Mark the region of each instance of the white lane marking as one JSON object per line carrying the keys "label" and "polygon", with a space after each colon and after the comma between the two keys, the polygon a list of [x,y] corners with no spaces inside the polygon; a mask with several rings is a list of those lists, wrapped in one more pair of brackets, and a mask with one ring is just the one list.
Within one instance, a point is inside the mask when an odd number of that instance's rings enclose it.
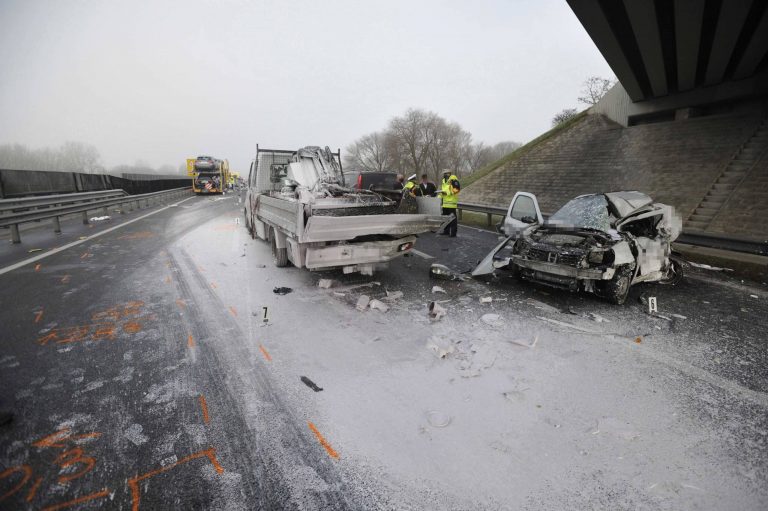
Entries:
{"label": "white lane marking", "polygon": [[40,260],[60,252],[89,241],[93,239],[138,221],[175,206],[193,198],[190,197],[171,205],[169,205],[131,220],[124,222],[119,225],[115,226],[89,236],[85,239],[75,241],[60,247],[56,248],[44,253],[0,269],[0,275],[14,270],[26,265]]}
{"label": "white lane marking", "polygon": [[431,259],[435,259],[436,258],[432,256],[423,252],[419,251],[415,249],[411,249],[411,251],[410,252],[422,258],[427,260]]}

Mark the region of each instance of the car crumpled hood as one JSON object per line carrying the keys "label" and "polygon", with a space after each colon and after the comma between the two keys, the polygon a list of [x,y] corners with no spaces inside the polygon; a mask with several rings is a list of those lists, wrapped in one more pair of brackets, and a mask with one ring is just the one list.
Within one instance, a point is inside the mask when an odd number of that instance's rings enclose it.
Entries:
{"label": "car crumpled hood", "polygon": [[613,208],[619,215],[620,220],[630,215],[634,212],[652,203],[652,198],[638,191],[622,191],[620,192],[610,192],[604,194],[606,198]]}

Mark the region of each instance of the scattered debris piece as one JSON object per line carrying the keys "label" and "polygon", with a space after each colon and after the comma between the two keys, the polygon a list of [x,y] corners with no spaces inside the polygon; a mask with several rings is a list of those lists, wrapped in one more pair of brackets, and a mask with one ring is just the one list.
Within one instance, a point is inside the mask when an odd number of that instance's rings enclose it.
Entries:
{"label": "scattered debris piece", "polygon": [[537,316],[537,319],[557,325],[566,327],[585,332],[592,333],[599,333],[588,329],[580,327],[576,325],[569,323],[548,318]]}
{"label": "scattered debris piece", "polygon": [[537,335],[533,338],[532,342],[529,343],[523,340],[508,340],[507,342],[525,347],[530,349],[531,348],[535,347],[535,346],[538,341],[538,335]]}
{"label": "scattered debris piece", "polygon": [[80,236],[79,239],[82,240],[88,239],[88,236]]}
{"label": "scattered debris piece", "polygon": [[262,264],[258,264],[254,266],[257,268],[266,268],[266,265]]}
{"label": "scattered debris piece", "polygon": [[319,392],[323,390],[323,388],[318,387],[315,383],[305,376],[301,376],[300,379],[303,383],[316,392]]}
{"label": "scattered debris piece", "polygon": [[356,305],[356,309],[360,311],[364,311],[368,306],[370,302],[370,300],[369,296],[365,295],[361,295],[358,299]]}
{"label": "scattered debris piece", "polygon": [[677,314],[671,314],[669,315],[675,318],[683,320],[687,319],[687,317],[683,315]]}
{"label": "scattered debris piece", "polygon": [[493,299],[492,297],[488,296],[486,297],[480,297],[479,302],[482,304],[492,303]]}
{"label": "scattered debris piece", "polygon": [[43,249],[39,248],[33,248],[35,249],[30,249],[29,248],[28,253],[31,253],[43,251]]}
{"label": "scattered debris piece", "polygon": [[434,352],[438,358],[444,358],[455,351],[453,344],[448,341],[445,341],[436,337],[431,337],[425,346]]}
{"label": "scattered debris piece", "polygon": [[529,304],[532,305],[536,308],[542,310],[546,312],[557,313],[561,313],[560,309],[557,308],[543,302],[536,300],[532,298],[529,298],[525,301]]}
{"label": "scattered debris piece", "polygon": [[466,280],[469,278],[467,275],[463,275],[453,270],[442,264],[435,263],[430,266],[430,277],[432,278],[444,280]]}
{"label": "scattered debris piece", "polygon": [[97,222],[102,221],[111,220],[111,216],[102,216],[98,217],[93,217],[89,219],[92,222]]}
{"label": "scattered debris piece", "polygon": [[449,415],[439,411],[429,411],[427,415],[427,419],[429,423],[432,427],[441,428],[445,427],[449,425],[452,419],[453,418]]}
{"label": "scattered debris piece", "polygon": [[596,313],[591,312],[587,314],[592,320],[599,323],[605,322],[609,322],[611,321],[607,319]]}
{"label": "scattered debris piece", "polygon": [[750,294],[750,297],[754,299],[758,299],[759,298],[758,295],[752,294]]}
{"label": "scattered debris piece", "polygon": [[446,294],[446,293],[445,289],[439,286],[433,286],[432,291],[433,295],[435,293],[442,293]]}
{"label": "scattered debris piece", "polygon": [[499,327],[503,326],[504,322],[498,314],[489,313],[484,315],[480,318],[483,322],[490,326]]}
{"label": "scattered debris piece", "polygon": [[273,289],[273,293],[280,295],[285,295],[292,292],[293,290],[292,288],[284,287],[276,287]]}
{"label": "scattered debris piece", "polygon": [[700,263],[696,263],[688,261],[688,264],[693,267],[703,269],[715,271],[734,271],[733,269],[721,267],[711,266],[707,264]]}
{"label": "scattered debris piece", "polygon": [[337,281],[333,279],[320,279],[318,283],[318,287],[324,289],[328,289],[334,287],[337,283]]}
{"label": "scattered debris piece", "polygon": [[436,302],[433,301],[428,304],[428,311],[429,317],[433,320],[437,321],[447,314],[446,309]]}
{"label": "scattered debris piece", "polygon": [[635,338],[634,342],[638,344],[642,343],[642,337],[639,336]]}
{"label": "scattered debris piece", "polygon": [[341,297],[347,296],[346,295],[346,293],[338,292],[333,292],[334,296]]}
{"label": "scattered debris piece", "polygon": [[386,294],[386,299],[389,301],[394,301],[400,299],[404,296],[402,291],[387,291]]}
{"label": "scattered debris piece", "polygon": [[388,311],[390,307],[381,301],[376,299],[372,299],[369,303],[369,307],[373,310],[378,310],[384,313]]}

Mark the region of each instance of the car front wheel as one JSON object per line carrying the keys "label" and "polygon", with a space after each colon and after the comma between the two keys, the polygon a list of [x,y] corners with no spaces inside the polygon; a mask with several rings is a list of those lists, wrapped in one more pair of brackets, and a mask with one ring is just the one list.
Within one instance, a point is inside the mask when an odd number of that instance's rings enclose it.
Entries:
{"label": "car front wheel", "polygon": [[603,295],[611,303],[619,305],[625,303],[629,290],[633,273],[633,269],[629,266],[625,265],[617,269],[612,279],[604,283],[604,288]]}

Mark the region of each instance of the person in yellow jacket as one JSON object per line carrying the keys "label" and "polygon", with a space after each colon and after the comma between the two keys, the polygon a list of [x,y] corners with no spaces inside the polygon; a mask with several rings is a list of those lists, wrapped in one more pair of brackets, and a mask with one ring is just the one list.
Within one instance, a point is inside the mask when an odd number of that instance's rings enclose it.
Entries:
{"label": "person in yellow jacket", "polygon": [[415,191],[417,187],[415,181],[417,176],[418,175],[414,174],[413,175],[409,177],[403,188],[404,191],[412,196],[416,196]]}
{"label": "person in yellow jacket", "polygon": [[441,184],[441,191],[439,192],[442,198],[442,215],[452,215],[453,218],[440,235],[447,235],[451,237],[455,237],[457,233],[457,228],[458,224],[457,215],[458,199],[460,191],[460,185],[457,176],[447,169],[443,173],[443,178]]}

